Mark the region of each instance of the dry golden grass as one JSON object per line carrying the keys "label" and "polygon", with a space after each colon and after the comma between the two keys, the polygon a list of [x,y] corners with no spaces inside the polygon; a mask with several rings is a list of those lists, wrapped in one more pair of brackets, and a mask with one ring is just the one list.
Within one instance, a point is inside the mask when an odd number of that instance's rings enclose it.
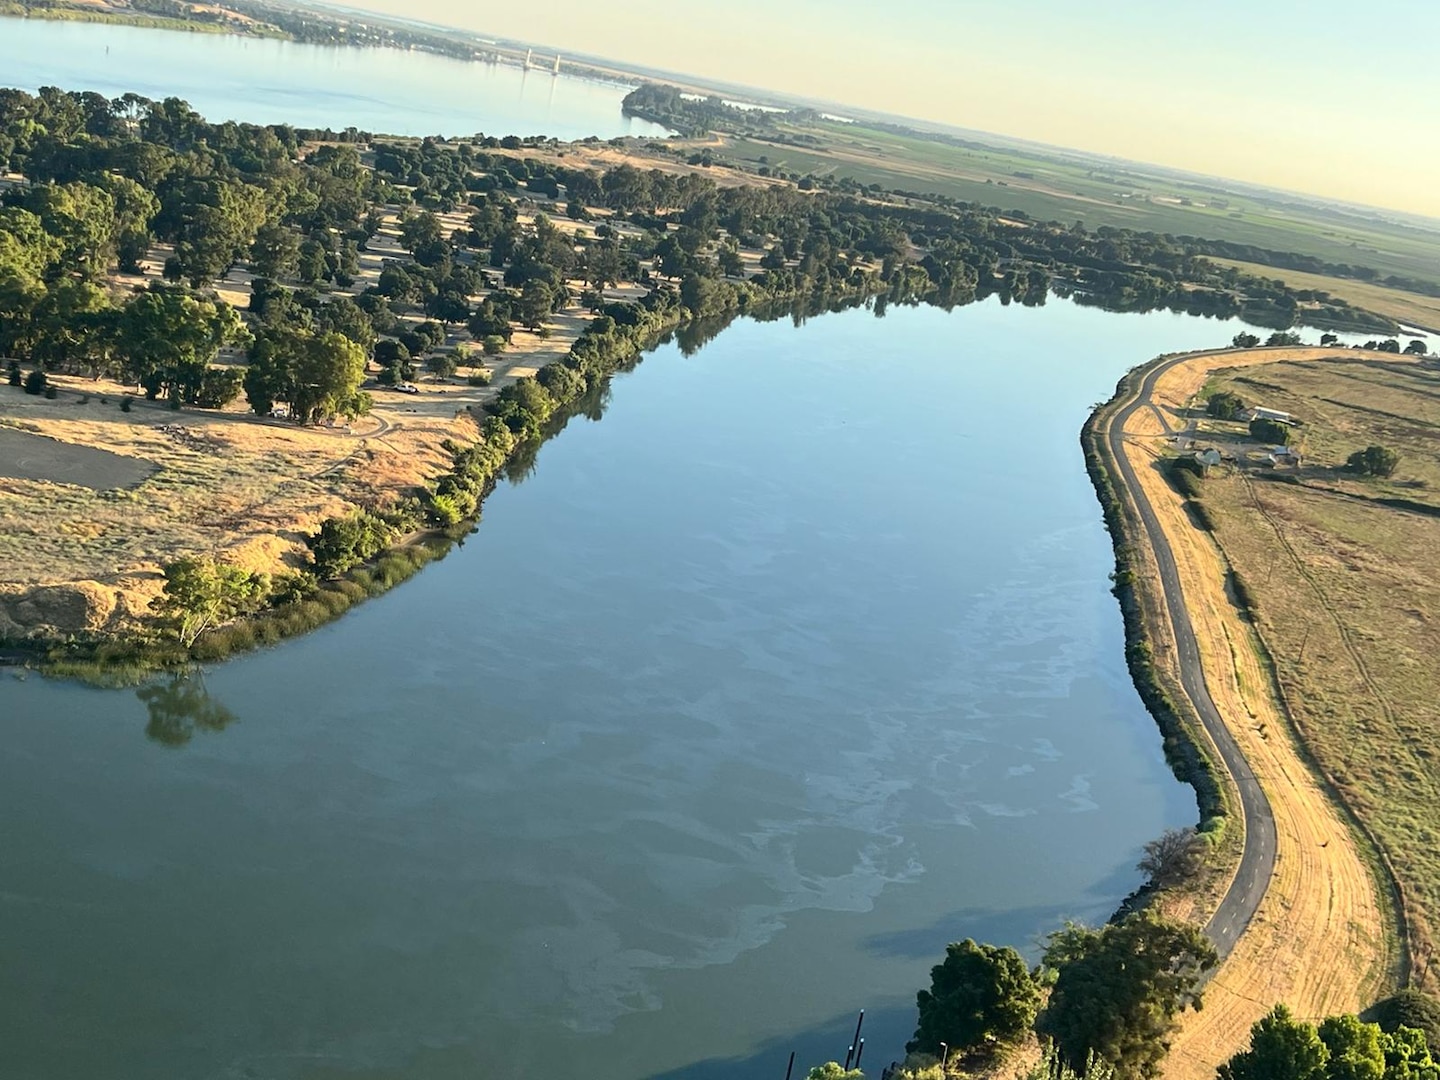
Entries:
{"label": "dry golden grass", "polygon": [[[1396,965],[1393,923],[1363,852],[1318,775],[1306,763],[1305,750],[1278,702],[1263,647],[1227,592],[1225,555],[1209,536],[1194,527],[1181,501],[1156,467],[1171,447],[1155,414],[1143,410],[1133,417],[1126,446],[1172,545],[1212,694],[1267,792],[1276,816],[1278,853],[1276,873],[1256,918],[1208,990],[1205,1011],[1190,1015],[1172,1047],[1166,1074],[1185,1078],[1211,1076],[1216,1065],[1244,1044],[1251,1024],[1276,1002],[1285,1001],[1300,1015],[1317,1016],[1362,1008],[1385,991]],[[1202,357],[1172,370],[1157,389],[1157,404],[1175,416],[1183,412],[1217,360]],[[1278,358],[1273,352],[1227,357],[1228,364],[1261,363]],[[1173,641],[1156,640],[1157,661],[1174,667]],[[1314,350],[1294,352],[1296,358],[1334,355]]]}
{"label": "dry golden grass", "polygon": [[254,420],[237,413],[178,412],[137,403],[129,414],[118,408],[123,388],[57,378],[57,383],[92,395],[87,405],[68,393],[52,401],[8,387],[0,389],[0,423],[77,445],[96,447],[157,463],[160,469],[136,486],[103,492],[66,484],[0,478],[0,637],[126,629],[143,616],[150,598],[158,591],[161,565],[183,555],[210,554],[268,573],[282,569],[304,551],[303,537],[325,517],[356,506],[383,502],[439,473],[447,463],[439,444],[448,436],[474,438],[474,421],[446,406],[401,415],[384,408],[349,432]]}
{"label": "dry golden grass", "polygon": [[[1203,499],[1216,521],[1218,540],[1255,597],[1258,625],[1275,659],[1277,678],[1306,743],[1386,854],[1403,890],[1418,983],[1433,982],[1429,966],[1440,908],[1440,777],[1433,738],[1440,720],[1440,674],[1434,661],[1440,648],[1440,517],[1377,503],[1375,499],[1403,499],[1440,512],[1440,465],[1435,440],[1440,431],[1440,370],[1400,359],[1362,360],[1347,354],[1324,364],[1273,364],[1223,376],[1217,383],[1302,417],[1306,465],[1294,484],[1269,482],[1237,472],[1206,481]],[[1370,444],[1384,444],[1402,453],[1399,469],[1391,480],[1364,480],[1339,470],[1350,452]]]}

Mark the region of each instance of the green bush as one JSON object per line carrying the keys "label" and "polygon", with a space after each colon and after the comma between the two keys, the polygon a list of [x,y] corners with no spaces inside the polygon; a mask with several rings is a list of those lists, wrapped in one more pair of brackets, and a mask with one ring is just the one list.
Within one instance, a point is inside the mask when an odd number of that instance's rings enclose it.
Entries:
{"label": "green bush", "polygon": [[1269,419],[1255,419],[1249,423],[1249,432],[1252,438],[1262,443],[1285,446],[1289,444],[1293,434],[1292,429],[1288,426]]}
{"label": "green bush", "polygon": [[1392,476],[1400,460],[1400,455],[1395,451],[1384,446],[1372,445],[1363,450],[1352,453],[1347,460],[1347,469],[1361,475],[1386,478]]}

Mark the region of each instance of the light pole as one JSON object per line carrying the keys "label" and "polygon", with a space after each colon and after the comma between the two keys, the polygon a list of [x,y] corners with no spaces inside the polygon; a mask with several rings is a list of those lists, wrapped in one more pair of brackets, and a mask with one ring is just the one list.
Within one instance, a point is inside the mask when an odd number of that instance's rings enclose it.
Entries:
{"label": "light pole", "polygon": [[942,1074],[945,1072],[948,1061],[948,1054],[949,1048],[947,1043],[941,1041],[940,1046],[942,1050],[942,1056],[941,1060]]}

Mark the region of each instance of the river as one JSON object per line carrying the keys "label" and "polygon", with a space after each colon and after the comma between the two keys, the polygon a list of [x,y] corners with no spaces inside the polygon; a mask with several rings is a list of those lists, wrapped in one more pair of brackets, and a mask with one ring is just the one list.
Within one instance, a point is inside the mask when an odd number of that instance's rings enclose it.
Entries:
{"label": "river", "polygon": [[970,936],[1028,948],[1067,917],[1102,920],[1137,883],[1140,847],[1166,827],[1194,821],[1194,798],[1167,773],[1157,732],[1125,676],[1120,615],[1108,590],[1112,556],[1076,441],[1080,423],[1126,368],[1161,352],[1226,343],[1239,326],[1168,314],[1116,315],[1055,300],[1038,309],[991,301],[958,309],[851,310],[804,323],[739,321],[692,355],[666,344],[616,381],[602,419],[577,418],[542,448],[530,476],[497,489],[474,536],[409,583],[312,635],[140,696],[0,673],[0,920],[0,1042],[10,1080],[67,1076],[615,1080],[781,1076],[792,1048],[806,1064],[844,1054],[855,1011],[867,1007],[867,1066],[897,1058],[914,1022],[913,997],[948,941]]}
{"label": "river", "polygon": [[228,35],[164,31],[114,25],[0,18],[0,84],[33,92],[43,85],[94,91],[113,97],[130,91],[157,100],[172,96],[183,98],[209,120],[291,124],[302,127],[356,128],[380,133],[404,135],[540,134],[567,140],[587,137],[664,136],[663,127],[621,115],[624,86],[498,64],[469,63],[428,53],[392,49],[327,47]]}

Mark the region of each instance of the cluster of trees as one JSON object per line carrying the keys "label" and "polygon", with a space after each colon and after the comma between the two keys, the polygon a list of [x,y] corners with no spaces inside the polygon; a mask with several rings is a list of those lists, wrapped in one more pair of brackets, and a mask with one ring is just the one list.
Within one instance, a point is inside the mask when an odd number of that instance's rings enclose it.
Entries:
{"label": "cluster of trees", "polygon": [[1052,1042],[1059,1061],[1079,1075],[1101,1061],[1122,1078],[1155,1076],[1180,1012],[1199,1005],[1201,979],[1218,962],[1214,947],[1197,929],[1145,910],[1097,929],[1070,925],[1050,936],[1041,965],[1032,971],[1015,949],[965,942],[949,945],[944,962],[931,970],[931,988],[917,994],[918,1026],[906,1052],[949,1060],[964,1069],[990,1065],[1033,1033]]}
{"label": "cluster of trees", "polygon": [[1352,1014],[1326,1018],[1317,1025],[1293,1016],[1285,1006],[1279,1005],[1253,1026],[1249,1046],[1219,1067],[1218,1080],[1433,1080],[1440,1075],[1440,1063],[1433,1058],[1425,1031],[1402,1025],[1387,1031],[1377,1023],[1365,1023]]}

